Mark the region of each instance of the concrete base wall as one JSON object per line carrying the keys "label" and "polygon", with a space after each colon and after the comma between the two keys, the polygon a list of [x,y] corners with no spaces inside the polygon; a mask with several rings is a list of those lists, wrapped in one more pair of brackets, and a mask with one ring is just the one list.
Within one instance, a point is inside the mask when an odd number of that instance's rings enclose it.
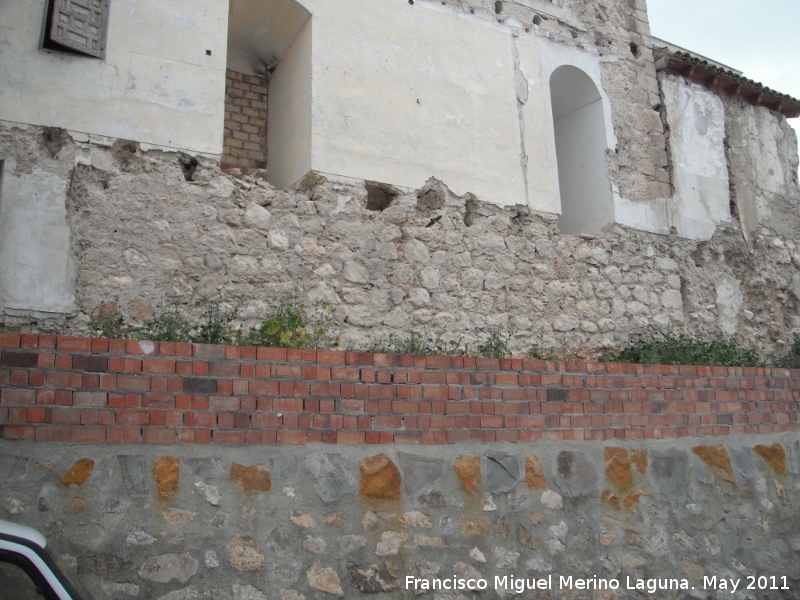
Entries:
{"label": "concrete base wall", "polygon": [[[519,446],[474,443],[436,449],[397,445],[376,449],[323,445],[302,447],[93,446],[0,442],[1,517],[40,529],[100,600],[121,598],[247,600],[377,596],[391,598],[505,598],[517,595],[512,580],[544,579],[546,588],[520,593],[519,597],[553,600],[580,598],[627,599],[647,597],[647,585],[655,586],[654,598],[797,598],[800,584],[798,500],[800,496],[800,443],[795,435],[762,437],[740,436],[723,440],[673,442],[542,443]],[[485,593],[412,590],[452,578],[487,580]],[[580,588],[579,578],[620,586],[617,590]],[[757,590],[761,576],[769,589]]]}

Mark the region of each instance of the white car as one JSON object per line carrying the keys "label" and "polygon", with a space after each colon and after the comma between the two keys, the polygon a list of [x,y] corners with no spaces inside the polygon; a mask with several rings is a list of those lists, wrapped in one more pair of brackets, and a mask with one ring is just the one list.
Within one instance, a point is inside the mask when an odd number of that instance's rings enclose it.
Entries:
{"label": "white car", "polygon": [[0,600],[93,600],[93,596],[88,592],[67,567],[43,535],[34,529],[6,521],[0,520]]}

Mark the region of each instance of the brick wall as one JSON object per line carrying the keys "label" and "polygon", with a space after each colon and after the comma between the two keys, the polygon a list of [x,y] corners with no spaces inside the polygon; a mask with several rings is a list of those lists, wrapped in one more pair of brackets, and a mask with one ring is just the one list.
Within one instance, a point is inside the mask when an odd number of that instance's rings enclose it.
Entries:
{"label": "brick wall", "polygon": [[267,130],[268,88],[266,83],[262,78],[228,70],[226,74],[226,90],[224,136],[224,149],[221,164],[222,168],[238,167],[245,172],[267,168]]}
{"label": "brick wall", "polygon": [[353,444],[445,444],[471,440],[494,441],[649,439],[753,433],[764,434],[798,430],[799,372],[784,369],[658,366],[529,360],[429,357],[148,342],[0,333],[0,438],[38,441],[249,444],[303,444],[309,442]]}

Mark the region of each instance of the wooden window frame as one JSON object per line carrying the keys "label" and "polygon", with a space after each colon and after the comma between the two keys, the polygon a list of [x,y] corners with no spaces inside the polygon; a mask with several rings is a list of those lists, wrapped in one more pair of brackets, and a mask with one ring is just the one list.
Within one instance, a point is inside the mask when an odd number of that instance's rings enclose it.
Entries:
{"label": "wooden window frame", "polygon": [[105,58],[106,36],[108,28],[110,0],[47,0],[44,31],[43,30],[42,48],[101,59]]}

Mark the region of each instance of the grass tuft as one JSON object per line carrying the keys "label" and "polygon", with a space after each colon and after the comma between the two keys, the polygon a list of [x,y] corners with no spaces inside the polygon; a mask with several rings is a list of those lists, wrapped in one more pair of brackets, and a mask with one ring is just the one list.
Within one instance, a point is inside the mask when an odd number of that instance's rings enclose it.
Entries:
{"label": "grass tuft", "polygon": [[619,362],[645,364],[715,366],[764,366],[764,362],[757,352],[739,345],[732,340],[718,339],[709,340],[683,334],[675,336],[670,334],[659,334],[651,338],[640,336],[632,338],[629,344],[618,353],[606,353],[602,359],[611,362]]}

